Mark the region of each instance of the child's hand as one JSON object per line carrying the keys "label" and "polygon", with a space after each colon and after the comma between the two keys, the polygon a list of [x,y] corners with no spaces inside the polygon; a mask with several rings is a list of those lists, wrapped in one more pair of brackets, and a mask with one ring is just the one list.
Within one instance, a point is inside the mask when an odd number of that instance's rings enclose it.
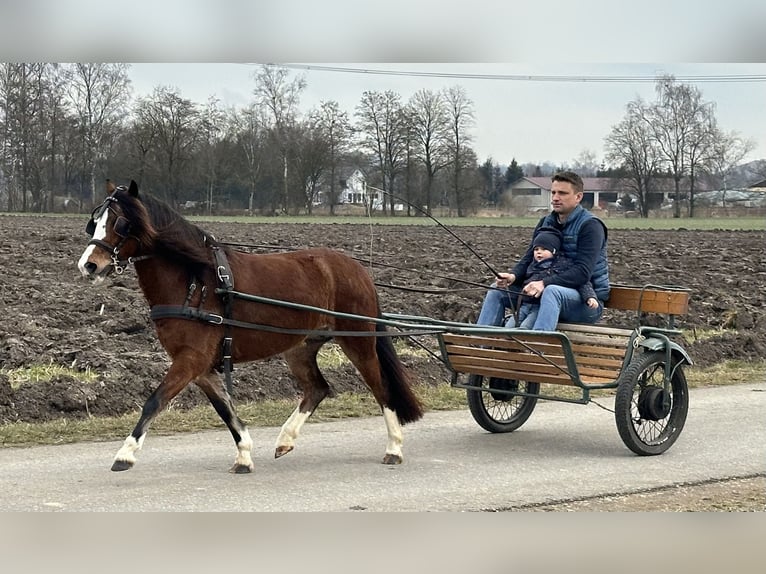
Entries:
{"label": "child's hand", "polygon": [[598,303],[597,299],[591,297],[591,298],[588,299],[586,303],[590,308],[595,309],[598,307]]}

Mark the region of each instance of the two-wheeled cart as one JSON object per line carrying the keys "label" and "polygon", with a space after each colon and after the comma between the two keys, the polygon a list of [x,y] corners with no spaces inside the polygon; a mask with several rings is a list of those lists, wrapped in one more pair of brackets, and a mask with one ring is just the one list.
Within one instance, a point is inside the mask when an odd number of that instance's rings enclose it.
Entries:
{"label": "two-wheeled cart", "polygon": [[[684,426],[688,408],[688,389],[683,367],[692,364],[692,360],[677,339],[682,332],[675,327],[675,318],[688,312],[689,291],[680,287],[649,285],[641,287],[614,285],[606,306],[611,309],[636,312],[635,326],[617,327],[610,324],[559,324],[557,330],[552,332],[452,324],[437,334],[444,362],[452,372],[452,386],[466,389],[470,412],[481,427],[492,433],[512,432],[522,426],[531,415],[539,398],[582,404],[590,403],[593,390],[615,389],[614,410],[618,432],[627,447],[637,455],[655,455],[663,453],[676,441]],[[562,386],[575,390],[562,393]]]}

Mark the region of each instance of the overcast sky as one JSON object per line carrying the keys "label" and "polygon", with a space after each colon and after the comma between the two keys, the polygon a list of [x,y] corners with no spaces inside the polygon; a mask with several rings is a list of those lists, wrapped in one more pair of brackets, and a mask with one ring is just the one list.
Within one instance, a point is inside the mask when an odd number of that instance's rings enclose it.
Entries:
{"label": "overcast sky", "polygon": [[[88,62],[354,62],[347,67],[494,74],[654,77],[656,73],[671,73],[679,77],[695,75],[766,74],[766,3],[762,0],[732,0],[702,4],[697,0],[646,0],[631,4],[609,0],[538,0],[531,2],[484,0],[450,4],[440,0],[387,0],[384,5],[356,0],[216,0],[133,0],[127,4],[93,0],[27,0],[0,3],[0,53],[4,61]],[[475,104],[476,122],[474,146],[481,161],[491,156],[497,161],[572,163],[585,149],[603,158],[603,139],[623,116],[626,104],[638,96],[653,99],[654,83],[554,82],[411,77],[308,71],[301,108],[305,112],[321,100],[336,100],[351,116],[363,90],[395,90],[406,100],[421,87],[437,90],[459,82]],[[255,64],[135,64],[131,72],[136,93],[150,93],[156,85],[176,86],[183,97],[202,102],[214,94],[226,105],[243,105],[251,99]],[[720,128],[758,140],[752,158],[766,158],[766,81],[746,83],[699,83],[705,99],[717,103]],[[452,64],[447,62],[517,62],[513,64]],[[710,62],[689,65],[677,62]]]}
{"label": "overcast sky", "polygon": [[[720,128],[757,141],[757,147],[749,159],[766,159],[766,64],[471,64],[323,63],[318,65],[302,64],[290,69],[291,77],[304,76],[307,86],[301,98],[301,111],[305,112],[325,100],[336,100],[351,118],[363,92],[392,90],[400,94],[405,101],[417,90],[424,88],[436,91],[449,86],[462,85],[475,106],[474,148],[481,162],[491,156],[498,163],[507,164],[514,158],[519,162],[571,164],[585,151],[595,154],[598,161],[604,159],[603,142],[613,126],[624,117],[626,104],[634,99],[654,100],[655,76],[666,73],[673,74],[679,79],[717,76],[758,75],[762,80],[753,82],[717,81],[695,81],[706,101],[715,101]],[[148,95],[159,85],[177,88],[183,97],[199,103],[215,95],[224,106],[240,107],[251,101],[259,64],[142,64],[132,64],[129,72],[136,95]],[[374,71],[385,71],[445,74],[452,77],[433,77],[381,74]],[[482,75],[518,77],[513,79],[479,79],[459,76]],[[644,81],[614,81],[622,77],[638,78]],[[321,69],[330,67],[361,71],[350,72]]]}

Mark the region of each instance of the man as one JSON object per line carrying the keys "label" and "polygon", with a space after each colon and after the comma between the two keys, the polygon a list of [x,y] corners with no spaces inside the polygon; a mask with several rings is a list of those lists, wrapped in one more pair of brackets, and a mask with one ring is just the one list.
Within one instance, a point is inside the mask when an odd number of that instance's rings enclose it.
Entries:
{"label": "man", "polygon": [[[552,175],[551,202],[552,211],[538,222],[533,233],[533,238],[525,254],[509,273],[500,273],[494,285],[500,289],[489,289],[476,324],[502,326],[506,308],[512,308],[514,303],[513,296],[520,293],[540,299],[540,309],[533,330],[554,331],[558,322],[596,323],[603,313],[603,303],[609,297],[609,283],[607,253],[607,230],[603,222],[580,205],[583,197],[583,182],[579,175],[570,171],[562,171]],[[563,238],[562,253],[573,262],[570,268],[561,273],[522,285],[525,270],[533,259],[533,246],[537,235],[544,227],[551,227],[560,231]],[[582,300],[578,288],[589,281],[592,283],[598,299],[598,306],[593,309]]]}

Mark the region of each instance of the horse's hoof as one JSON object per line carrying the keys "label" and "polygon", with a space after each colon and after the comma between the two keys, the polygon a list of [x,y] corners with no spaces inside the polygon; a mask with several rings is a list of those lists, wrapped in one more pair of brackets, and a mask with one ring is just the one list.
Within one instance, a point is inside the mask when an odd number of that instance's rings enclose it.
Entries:
{"label": "horse's hoof", "polygon": [[237,474],[247,474],[252,472],[253,470],[252,466],[241,464],[234,464],[229,470],[230,473]]}
{"label": "horse's hoof", "polygon": [[115,460],[111,466],[111,470],[116,472],[121,471],[125,471],[130,469],[133,467],[133,463],[128,461],[122,460]]}
{"label": "horse's hoof", "polygon": [[401,464],[403,460],[400,455],[391,454],[387,453],[383,459],[382,464],[391,465]]}
{"label": "horse's hoof", "polygon": [[293,446],[280,446],[275,449],[275,459],[277,459],[287,454],[293,450]]}

